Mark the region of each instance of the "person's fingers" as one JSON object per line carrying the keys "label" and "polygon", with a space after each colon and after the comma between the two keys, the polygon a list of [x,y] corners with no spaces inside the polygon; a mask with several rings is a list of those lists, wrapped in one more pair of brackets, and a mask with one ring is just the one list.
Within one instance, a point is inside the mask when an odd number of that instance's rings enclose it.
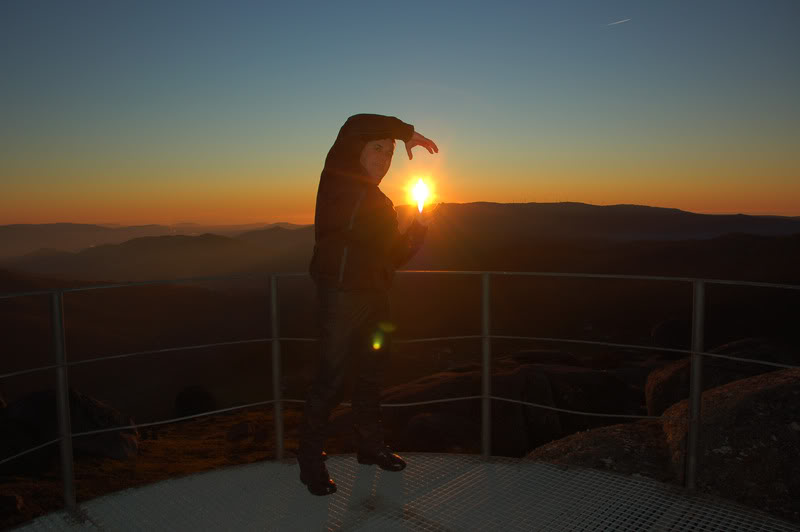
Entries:
{"label": "person's fingers", "polygon": [[411,150],[412,146],[408,144],[406,144],[406,149],[408,156],[409,160],[412,160],[413,158],[412,152]]}

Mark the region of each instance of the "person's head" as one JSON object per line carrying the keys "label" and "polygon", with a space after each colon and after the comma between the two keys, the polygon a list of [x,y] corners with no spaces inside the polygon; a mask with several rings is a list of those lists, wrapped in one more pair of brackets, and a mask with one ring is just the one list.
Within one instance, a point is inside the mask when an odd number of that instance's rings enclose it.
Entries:
{"label": "person's head", "polygon": [[378,185],[389,169],[394,151],[395,145],[394,139],[387,138],[368,141],[362,149],[360,157],[360,163],[368,177],[374,180]]}

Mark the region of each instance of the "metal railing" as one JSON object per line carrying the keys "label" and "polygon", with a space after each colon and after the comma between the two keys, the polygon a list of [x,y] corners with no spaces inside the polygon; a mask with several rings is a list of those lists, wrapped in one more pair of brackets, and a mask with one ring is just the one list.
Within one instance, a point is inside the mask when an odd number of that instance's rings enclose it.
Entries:
{"label": "metal railing", "polygon": [[[482,356],[481,395],[448,398],[408,403],[385,403],[381,407],[406,407],[477,399],[481,399],[481,454],[484,459],[491,457],[491,401],[496,400],[573,414],[602,417],[645,419],[664,419],[664,416],[598,413],[573,410],[491,395],[491,340],[498,339],[541,341],[672,352],[690,355],[690,387],[687,446],[685,456],[685,487],[690,491],[695,491],[702,382],[702,360],[703,356],[760,364],[779,368],[800,369],[796,366],[704,352],[705,310],[705,286],[709,284],[800,290],[799,285],[679,277],[541,272],[405,270],[397,274],[454,275],[480,275],[482,280],[481,335],[473,335],[395,340],[395,343],[415,343],[445,340],[480,339]],[[80,515],[75,496],[72,439],[100,433],[153,426],[259,406],[273,404],[276,439],[276,460],[282,460],[284,451],[283,403],[305,403],[303,400],[283,399],[281,395],[281,341],[318,341],[314,338],[298,338],[280,337],[278,318],[278,277],[307,277],[308,273],[270,273],[269,277],[270,291],[271,337],[151,350],[67,362],[63,310],[63,295],[68,292],[162,284],[241,279],[265,274],[213,276],[110,284],[71,288],[0,294],[0,299],[38,295],[50,295],[54,354],[56,364],[23,370],[0,375],[4,378],[53,369],[57,370],[57,399],[60,437],[1,460],[0,465],[60,441],[60,449],[65,507],[71,514]],[[154,422],[100,429],[71,434],[67,367],[100,361],[134,356],[239,344],[271,342],[273,399]],[[662,347],[562,338],[491,335],[490,282],[492,276],[524,276],[686,282],[693,286],[691,350]]]}

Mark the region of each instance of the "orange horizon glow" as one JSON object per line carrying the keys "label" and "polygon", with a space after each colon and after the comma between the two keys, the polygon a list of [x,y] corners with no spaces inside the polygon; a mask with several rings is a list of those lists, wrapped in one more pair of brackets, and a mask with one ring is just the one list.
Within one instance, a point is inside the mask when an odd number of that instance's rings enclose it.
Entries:
{"label": "orange horizon glow", "polygon": [[[310,168],[285,173],[280,181],[251,172],[235,179],[213,175],[181,179],[129,179],[114,182],[97,178],[54,179],[46,185],[25,180],[4,184],[0,204],[0,225],[15,224],[72,223],[131,225],[193,223],[208,225],[265,224],[279,222],[313,224],[318,178]],[[800,183],[774,171],[771,187],[740,169],[739,173],[705,172],[703,181],[687,170],[680,172],[664,169],[645,178],[630,169],[601,169],[580,176],[553,165],[544,165],[534,176],[506,170],[502,179],[486,176],[495,173],[477,167],[470,172],[465,168],[411,166],[407,162],[380,184],[383,192],[398,205],[419,205],[413,194],[413,187],[421,177],[430,190],[426,202],[461,203],[484,202],[507,203],[544,203],[575,202],[599,205],[632,204],[678,209],[705,214],[735,214],[799,216]]]}

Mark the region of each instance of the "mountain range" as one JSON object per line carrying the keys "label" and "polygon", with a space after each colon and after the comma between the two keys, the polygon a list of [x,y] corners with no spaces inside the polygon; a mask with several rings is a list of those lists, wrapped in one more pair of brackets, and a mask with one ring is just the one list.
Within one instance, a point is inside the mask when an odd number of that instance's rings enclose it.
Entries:
{"label": "mountain range", "polygon": [[191,223],[182,223],[171,225],[159,225],[155,224],[131,226],[124,226],[117,224],[87,224],[65,223],[37,224],[13,224],[0,226],[0,259],[16,257],[38,252],[49,254],[54,251],[69,252],[77,252],[86,248],[107,244],[117,244],[136,238],[152,236],[182,235],[193,236],[210,233],[233,237],[249,231],[277,227],[289,229],[301,228],[305,226],[284,222],[270,224],[222,225],[206,225]]}
{"label": "mountain range", "polygon": [[[404,268],[419,269],[568,271],[725,277],[755,280],[793,279],[800,238],[800,219],[787,217],[697,214],[679,210],[630,205],[598,206],[576,203],[538,204],[504,204],[482,202],[466,204],[443,204],[431,223],[424,247]],[[130,281],[257,272],[306,271],[313,251],[314,227],[279,223],[248,230],[245,226],[225,226],[218,232],[176,234],[176,228],[158,225],[114,228],[75,224],[0,226],[0,250],[28,250],[21,255],[0,257],[0,268],[35,275],[86,281]],[[397,206],[401,230],[410,223],[414,210],[412,206]],[[181,224],[183,229],[199,227]],[[26,234],[30,240],[23,245]]]}

